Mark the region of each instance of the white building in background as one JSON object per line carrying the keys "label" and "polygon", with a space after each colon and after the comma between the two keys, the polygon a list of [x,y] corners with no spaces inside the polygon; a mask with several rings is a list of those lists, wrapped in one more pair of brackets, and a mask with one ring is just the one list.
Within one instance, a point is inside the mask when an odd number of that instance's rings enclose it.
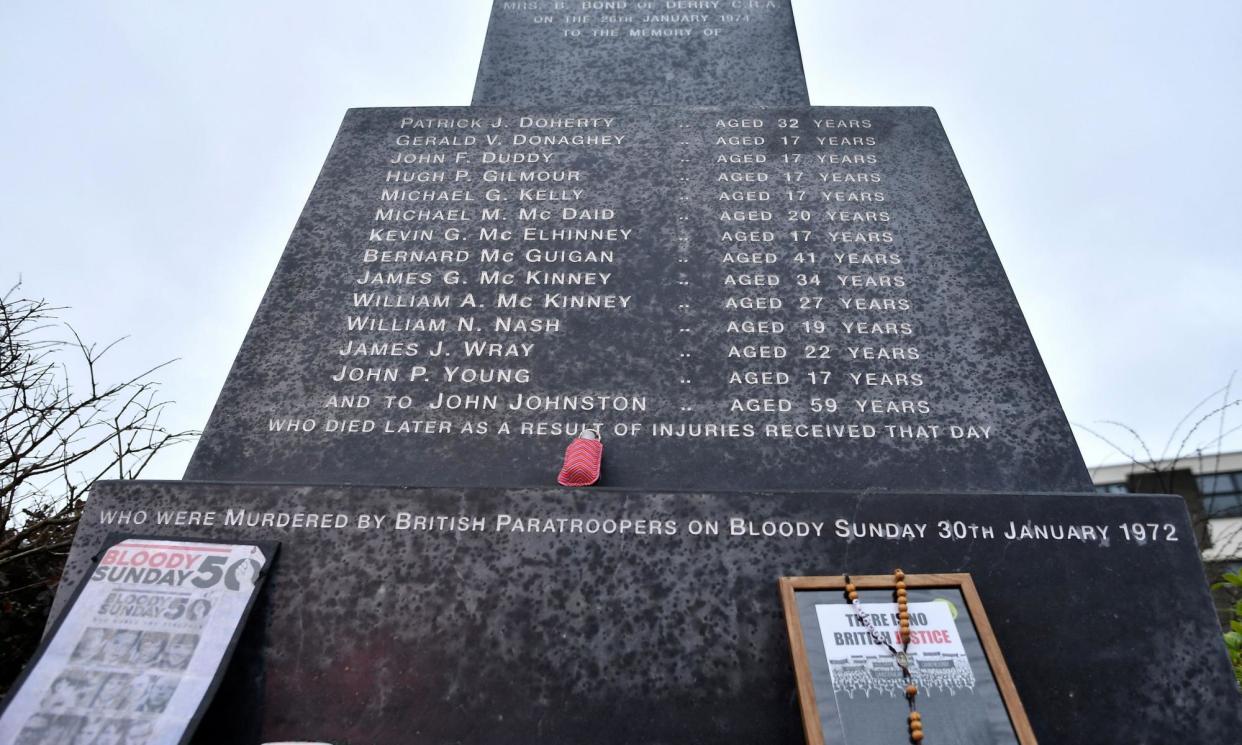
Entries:
{"label": "white building in background", "polygon": [[[1157,470],[1187,469],[1194,474],[1202,498],[1211,544],[1203,553],[1204,560],[1210,562],[1242,562],[1242,451],[1232,453],[1198,454],[1181,458],[1175,462],[1171,460],[1159,461],[1154,464]],[[1132,474],[1152,471],[1151,464],[1140,465],[1129,463],[1095,468],[1090,472],[1093,481],[1099,491],[1110,493],[1128,493],[1127,479]]]}

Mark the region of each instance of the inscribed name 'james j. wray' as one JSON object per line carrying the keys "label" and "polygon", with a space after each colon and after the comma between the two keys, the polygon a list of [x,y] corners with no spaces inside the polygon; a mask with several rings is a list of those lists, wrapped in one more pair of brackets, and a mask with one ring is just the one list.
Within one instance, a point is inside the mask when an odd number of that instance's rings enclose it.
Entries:
{"label": "inscribed name 'james j. wray'", "polygon": [[926,109],[615,109],[579,110],[360,109],[349,112],[187,472],[191,478],[366,480],[452,486],[465,478],[543,484],[569,438],[589,425],[609,442],[604,477],[609,485],[680,488],[1073,488],[1089,484],[1059,405],[934,113]]}

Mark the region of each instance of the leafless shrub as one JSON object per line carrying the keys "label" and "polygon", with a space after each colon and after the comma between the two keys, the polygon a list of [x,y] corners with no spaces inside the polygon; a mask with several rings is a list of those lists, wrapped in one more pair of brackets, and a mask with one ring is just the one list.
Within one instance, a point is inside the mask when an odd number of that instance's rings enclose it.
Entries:
{"label": "leafless shrub", "polygon": [[0,296],[0,621],[0,691],[7,687],[37,643],[89,488],[100,478],[132,479],[138,477],[156,454],[169,446],[195,437],[196,431],[169,431],[160,421],[169,402],[161,398],[153,375],[170,362],[109,383],[102,363],[118,342],[102,346],[85,342],[71,326],[57,319],[63,308],[23,295],[20,282]]}

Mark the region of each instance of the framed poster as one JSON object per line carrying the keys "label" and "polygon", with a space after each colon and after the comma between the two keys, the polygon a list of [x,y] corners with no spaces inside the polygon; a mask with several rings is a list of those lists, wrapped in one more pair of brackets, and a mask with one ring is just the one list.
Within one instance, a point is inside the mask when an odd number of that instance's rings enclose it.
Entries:
{"label": "framed poster", "polygon": [[[850,576],[861,603],[857,611],[848,598],[845,577],[789,577],[779,580],[808,745],[890,745],[911,740],[906,688],[909,684],[893,652],[901,650],[895,575]],[[907,665],[918,692],[916,702],[924,733],[923,745],[970,743],[974,745],[1037,745],[1034,735],[969,574],[905,575],[911,636]]]}
{"label": "framed poster", "polygon": [[180,745],[189,741],[218,685],[279,546],[271,542],[241,543],[109,535],[86,577],[0,710],[0,742],[24,745]]}

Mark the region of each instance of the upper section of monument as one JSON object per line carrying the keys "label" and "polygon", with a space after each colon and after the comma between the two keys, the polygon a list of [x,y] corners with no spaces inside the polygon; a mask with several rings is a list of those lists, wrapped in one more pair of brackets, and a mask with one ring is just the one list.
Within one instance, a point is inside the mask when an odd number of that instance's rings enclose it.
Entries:
{"label": "upper section of monument", "polygon": [[645,489],[912,489],[984,491],[1090,489],[1090,480],[1039,354],[935,111],[909,108],[548,106],[350,110],[256,316],[187,472],[190,479],[449,486],[530,486],[554,483],[566,447],[586,425],[605,437],[603,485]]}
{"label": "upper section of monument", "polygon": [[808,105],[808,95],[790,0],[495,0],[474,93],[474,105],[614,105],[637,104],[702,105]]}

